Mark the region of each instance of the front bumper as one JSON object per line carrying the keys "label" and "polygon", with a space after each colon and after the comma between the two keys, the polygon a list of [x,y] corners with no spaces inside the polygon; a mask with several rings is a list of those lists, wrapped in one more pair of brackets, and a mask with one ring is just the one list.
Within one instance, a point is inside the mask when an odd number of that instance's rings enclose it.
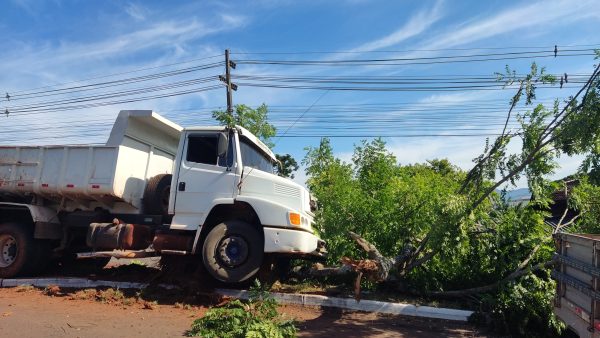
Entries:
{"label": "front bumper", "polygon": [[315,235],[305,230],[297,230],[292,228],[274,227],[264,227],[265,242],[264,251],[266,253],[272,253],[287,254],[301,258],[303,257],[310,258],[325,258],[326,254],[325,246],[325,242]]}

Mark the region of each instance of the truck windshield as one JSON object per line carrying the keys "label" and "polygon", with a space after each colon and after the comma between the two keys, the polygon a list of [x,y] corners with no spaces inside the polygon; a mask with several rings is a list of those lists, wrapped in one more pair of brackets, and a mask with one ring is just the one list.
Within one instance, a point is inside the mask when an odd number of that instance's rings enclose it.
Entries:
{"label": "truck windshield", "polygon": [[254,168],[263,171],[271,173],[273,172],[273,165],[270,158],[261,151],[251,142],[244,137],[240,137],[240,149],[242,158],[242,162],[244,166]]}

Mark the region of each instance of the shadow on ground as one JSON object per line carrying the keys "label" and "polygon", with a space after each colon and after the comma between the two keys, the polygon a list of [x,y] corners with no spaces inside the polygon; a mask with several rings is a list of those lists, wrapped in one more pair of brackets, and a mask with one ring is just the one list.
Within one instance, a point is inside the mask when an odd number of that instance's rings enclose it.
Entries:
{"label": "shadow on ground", "polygon": [[[432,331],[442,337],[476,337],[484,336],[483,332],[474,331],[473,327],[463,323],[442,320],[421,318],[350,311],[334,308],[323,308],[319,317],[310,320],[306,320],[299,323],[300,337],[328,338],[335,337],[415,337],[419,338],[432,337]],[[303,335],[303,331],[309,333]]]}

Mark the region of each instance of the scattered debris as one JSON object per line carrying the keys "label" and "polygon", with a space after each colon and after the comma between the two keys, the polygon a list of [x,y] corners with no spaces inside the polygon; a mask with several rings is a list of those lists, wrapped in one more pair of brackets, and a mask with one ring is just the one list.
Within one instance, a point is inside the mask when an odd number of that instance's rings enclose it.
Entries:
{"label": "scattered debris", "polygon": [[58,295],[61,291],[60,287],[56,285],[48,285],[43,291],[44,294],[50,296],[54,296]]}

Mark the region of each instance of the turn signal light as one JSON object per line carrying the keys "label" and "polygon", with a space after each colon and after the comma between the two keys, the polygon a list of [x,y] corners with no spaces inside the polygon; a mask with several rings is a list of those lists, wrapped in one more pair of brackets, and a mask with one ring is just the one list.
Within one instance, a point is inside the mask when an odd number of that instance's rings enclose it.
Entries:
{"label": "turn signal light", "polygon": [[299,226],[301,223],[301,215],[298,213],[294,213],[290,212],[289,214],[289,218],[290,224]]}

